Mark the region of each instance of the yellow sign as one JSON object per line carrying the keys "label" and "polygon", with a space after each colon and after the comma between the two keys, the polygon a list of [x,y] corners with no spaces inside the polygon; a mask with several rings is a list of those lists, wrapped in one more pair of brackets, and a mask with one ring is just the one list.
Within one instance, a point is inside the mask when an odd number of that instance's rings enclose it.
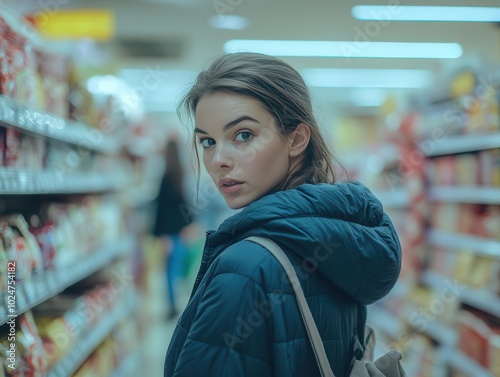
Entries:
{"label": "yellow sign", "polygon": [[47,37],[68,39],[89,38],[101,41],[110,40],[114,34],[114,14],[111,10],[59,10],[56,12],[40,12],[35,15],[34,22],[37,28]]}

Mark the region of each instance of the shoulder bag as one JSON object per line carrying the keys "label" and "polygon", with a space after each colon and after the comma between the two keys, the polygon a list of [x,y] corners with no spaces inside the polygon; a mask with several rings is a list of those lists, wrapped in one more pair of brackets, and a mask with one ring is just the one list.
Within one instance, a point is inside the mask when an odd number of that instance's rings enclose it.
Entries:
{"label": "shoulder bag", "polygon": [[[261,245],[274,255],[284,269],[290,281],[295,293],[301,315],[305,325],[320,371],[322,377],[335,377],[331,368],[319,333],[313,318],[294,268],[286,255],[280,247],[273,241],[267,238],[261,237],[248,237],[247,240],[257,243]],[[407,376],[400,362],[402,355],[399,351],[393,349],[382,356],[375,361],[373,359],[375,344],[375,335],[374,331],[370,326],[366,326],[365,331],[365,349],[361,360],[354,360],[353,366],[351,370],[350,377],[407,377]]]}

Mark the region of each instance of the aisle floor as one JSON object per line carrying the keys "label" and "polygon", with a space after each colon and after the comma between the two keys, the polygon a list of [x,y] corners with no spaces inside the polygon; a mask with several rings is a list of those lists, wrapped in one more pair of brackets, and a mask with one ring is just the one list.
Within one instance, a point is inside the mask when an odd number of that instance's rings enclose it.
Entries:
{"label": "aisle floor", "polygon": [[[148,314],[144,328],[143,343],[143,357],[145,370],[143,375],[150,377],[162,377],[165,354],[176,324],[178,319],[167,321],[167,305],[166,282],[163,271],[151,271],[148,277],[150,287],[148,296],[144,297],[144,303],[143,308],[147,308]],[[189,298],[187,286],[179,290],[179,298],[180,308],[184,308]]]}

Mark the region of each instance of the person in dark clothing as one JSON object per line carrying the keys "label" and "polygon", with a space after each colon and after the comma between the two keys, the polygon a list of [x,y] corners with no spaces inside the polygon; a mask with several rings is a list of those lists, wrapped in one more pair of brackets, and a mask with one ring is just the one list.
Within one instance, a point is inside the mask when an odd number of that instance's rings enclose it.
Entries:
{"label": "person in dark clothing", "polygon": [[187,246],[182,236],[182,232],[192,221],[188,211],[183,191],[183,170],[178,150],[177,139],[172,137],[168,142],[166,148],[166,169],[161,181],[159,192],[157,199],[157,211],[154,225],[153,234],[161,240],[162,248],[167,256],[166,263],[167,293],[168,292],[169,311],[167,317],[171,319],[175,318],[178,314],[176,298],[176,283],[183,277]]}
{"label": "person in dark clothing", "polygon": [[195,122],[194,134],[202,149],[203,164],[230,208],[242,210],[224,221],[217,230],[208,232],[199,271],[188,305],[179,319],[167,351],[164,369],[164,377],[224,376],[271,377],[316,377],[320,374],[291,285],[279,262],[263,246],[244,239],[250,236],[268,237],[282,247],[294,266],[322,339],[332,369],[337,377],[348,377],[354,357],[360,359],[364,348],[364,330],[368,305],[384,297],[395,285],[401,269],[401,247],[396,231],[378,199],[362,183],[351,181],[340,182],[334,170],[334,160],[321,134],[313,113],[309,92],[300,74],[288,64],[274,57],[253,53],[235,53],[221,56],[199,75],[181,103],[179,110],[186,109]]}

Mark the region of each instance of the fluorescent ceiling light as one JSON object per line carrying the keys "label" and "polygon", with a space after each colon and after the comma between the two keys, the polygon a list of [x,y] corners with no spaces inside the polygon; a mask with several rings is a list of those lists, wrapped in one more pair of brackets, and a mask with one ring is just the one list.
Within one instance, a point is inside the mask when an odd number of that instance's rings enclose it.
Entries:
{"label": "fluorescent ceiling light", "polygon": [[314,69],[305,69],[301,71],[305,81],[309,85],[315,87],[329,87],[374,88],[423,88],[431,85],[431,72],[424,70],[386,69],[339,69],[318,68]]}
{"label": "fluorescent ceiling light", "polygon": [[442,6],[404,6],[396,5],[392,6],[386,5],[373,6],[365,5],[360,5],[352,7],[352,16],[357,19],[362,20],[378,20],[382,22],[399,21],[444,21],[467,22],[500,22],[500,7],[482,7]]}
{"label": "fluorescent ceiling light", "polygon": [[246,18],[240,16],[232,15],[214,15],[209,19],[209,23],[211,27],[218,29],[241,30],[248,26],[248,22]]}
{"label": "fluorescent ceiling light", "polygon": [[462,55],[462,49],[460,45],[456,43],[425,43],[385,42],[357,41],[299,41],[277,40],[229,40],[224,45],[224,52],[229,53],[244,51],[261,53],[278,56],[323,57],[368,58],[438,58],[447,59],[457,58]]}

